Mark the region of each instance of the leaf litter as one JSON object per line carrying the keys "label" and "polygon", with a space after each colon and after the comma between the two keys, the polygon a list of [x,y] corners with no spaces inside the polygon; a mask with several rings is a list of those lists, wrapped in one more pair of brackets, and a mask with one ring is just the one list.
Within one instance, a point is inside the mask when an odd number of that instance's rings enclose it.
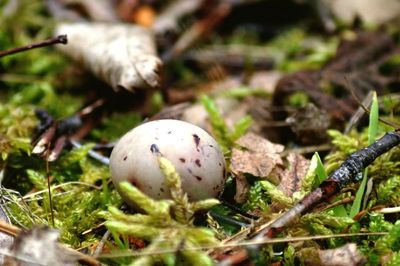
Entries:
{"label": "leaf litter", "polygon": [[[399,203],[398,148],[388,149],[398,143],[397,131],[384,124],[379,124],[377,136],[385,136],[369,149],[362,150],[368,143],[363,118],[346,135],[340,132],[357,107],[357,102],[345,88],[349,89],[362,100],[371,89],[386,98],[380,102],[380,117],[398,123],[397,72],[397,47],[396,30],[355,30],[349,24],[329,38],[310,36],[307,26],[296,26],[271,38],[256,21],[253,28],[229,33],[229,27],[241,27],[241,22],[234,21],[237,10],[244,18],[249,10],[261,9],[268,2],[227,4],[217,1],[198,2],[189,11],[170,13],[175,34],[170,35],[161,29],[154,40],[144,28],[131,35],[116,33],[115,38],[109,38],[114,29],[128,26],[113,22],[107,25],[94,22],[71,22],[67,25],[86,30],[81,38],[97,37],[85,48],[85,42],[75,50],[91,72],[109,85],[89,81],[89,88],[80,80],[63,84],[61,80],[75,80],[66,70],[71,63],[53,49],[34,50],[0,60],[0,80],[5,87],[0,106],[0,137],[3,207],[11,223],[27,229],[39,225],[51,225],[53,215],[56,228],[61,230],[60,241],[89,254],[101,254],[98,260],[106,264],[150,264],[162,262],[171,265],[187,262],[200,265],[224,263],[235,264],[246,258],[255,262],[289,265],[309,262],[310,254],[318,260],[317,265],[362,265],[366,263],[395,265],[399,258],[397,213],[384,215],[377,210],[382,208],[395,210]],[[171,201],[155,202],[133,187],[126,187],[147,211],[143,213],[136,213],[126,207],[110,183],[106,160],[95,161],[109,154],[109,142],[115,141],[123,132],[106,119],[83,123],[82,127],[96,129],[80,135],[80,141],[93,144],[81,145],[71,138],[60,148],[52,144],[49,149],[58,153],[56,160],[49,164],[32,154],[30,143],[39,120],[33,115],[38,108],[46,110],[55,121],[65,121],[85,110],[80,104],[93,102],[98,96],[106,98],[101,115],[117,120],[127,130],[150,116],[169,118],[171,114],[182,118],[186,109],[197,106],[185,119],[201,113],[198,123],[214,134],[223,149],[229,166],[228,179],[219,205],[216,201],[190,203],[179,189],[179,178],[169,163],[160,161],[167,179],[171,179],[170,188],[177,196]],[[7,34],[0,34],[0,47],[4,50],[52,35],[42,4],[35,0],[15,12],[11,2],[4,7],[3,23],[8,23]],[[300,155],[291,152],[304,145],[323,145],[330,142],[335,146],[321,155],[325,170],[331,176],[318,187],[316,168],[309,169],[309,154]],[[368,171],[374,189],[368,194],[365,206],[355,217],[350,217],[351,199],[358,189],[357,173],[375,159]],[[140,101],[154,104],[140,113],[121,113],[114,94],[107,86],[117,90],[122,87],[133,92]],[[121,82],[121,66],[133,64],[124,49],[111,49],[114,40],[121,47],[129,46],[131,36],[134,42],[146,39],[143,44],[133,45],[135,57],[150,56],[153,63],[135,65],[127,82]],[[279,83],[258,91],[256,82],[251,81],[257,67],[265,68],[266,78],[270,69],[282,71]],[[217,44],[225,48],[209,54],[207,59],[212,66],[205,65],[195,48],[189,49],[195,40],[202,41],[204,51]],[[168,6],[160,3],[132,5],[153,15],[168,10]],[[211,86],[210,77],[237,80],[221,92]],[[235,41],[244,47],[217,67],[218,56],[234,46]],[[267,56],[245,57],[252,42],[265,49]],[[139,91],[157,88],[159,78],[163,80],[161,93],[141,95]],[[158,69],[161,63],[155,50],[156,44],[163,55],[165,73],[159,76]],[[279,234],[285,244],[270,244],[259,247]],[[176,28],[182,21],[192,24],[184,35]],[[172,103],[179,105],[172,111],[157,113],[161,104],[167,107]],[[344,216],[338,216],[332,201],[343,204]],[[289,244],[291,236],[308,236],[307,240]],[[323,27],[330,21],[318,6]],[[190,89],[189,98],[170,97]],[[95,46],[102,52],[86,59]],[[367,231],[387,234],[361,237]],[[133,109],[134,102],[125,101],[126,109]],[[87,12],[93,21],[102,16]],[[26,18],[32,15],[38,18],[34,23]],[[321,212],[312,212],[311,206],[316,206]],[[80,11],[73,6],[63,10]],[[148,19],[148,26],[158,20]],[[119,13],[110,10],[111,17]],[[226,32],[233,36],[226,40]],[[322,235],[329,237],[316,241]],[[132,23],[128,28],[137,29]],[[77,11],[75,18],[83,14]]]}

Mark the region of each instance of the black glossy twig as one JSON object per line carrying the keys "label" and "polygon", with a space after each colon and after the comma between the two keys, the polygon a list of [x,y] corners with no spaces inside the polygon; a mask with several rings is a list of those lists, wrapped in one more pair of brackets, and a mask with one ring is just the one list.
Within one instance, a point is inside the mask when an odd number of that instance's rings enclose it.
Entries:
{"label": "black glossy twig", "polygon": [[[361,172],[364,168],[371,164],[376,158],[388,151],[392,148],[400,144],[400,128],[395,131],[386,133],[384,136],[369,146],[350,155],[348,159],[344,161],[340,167],[336,170],[316,189],[307,195],[294,206],[273,222],[260,229],[258,234],[251,239],[256,242],[261,242],[267,239],[272,238],[284,230],[286,226],[293,222],[297,218],[309,211],[316,205],[330,198],[339,192],[347,184],[355,181],[357,174]],[[230,255],[218,264],[220,266],[237,265],[249,259],[254,254],[255,256],[261,245],[253,245],[236,253]]]}
{"label": "black glossy twig", "polygon": [[48,46],[59,43],[62,44],[67,44],[67,35],[59,35],[59,36],[45,40],[39,42],[24,46],[7,50],[3,51],[0,51],[0,58],[5,56],[13,54],[32,49],[37,48]]}

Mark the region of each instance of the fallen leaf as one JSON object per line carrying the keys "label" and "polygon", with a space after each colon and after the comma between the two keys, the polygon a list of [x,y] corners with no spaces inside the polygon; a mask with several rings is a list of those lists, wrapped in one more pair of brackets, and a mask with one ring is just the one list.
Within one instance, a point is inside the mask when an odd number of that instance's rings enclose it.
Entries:
{"label": "fallen leaf", "polygon": [[61,266],[77,265],[78,257],[67,250],[62,248],[58,243],[59,232],[56,230],[43,227],[37,227],[25,232],[20,233],[16,239],[9,253],[9,255],[5,260],[4,265],[11,266],[30,266],[34,265]]}
{"label": "fallen leaf", "polygon": [[302,182],[307,172],[309,165],[309,161],[301,155],[294,153],[290,153],[287,157],[287,159],[289,166],[280,173],[280,182],[278,188],[287,196],[292,196],[296,192],[301,190]]}
{"label": "fallen leaf", "polygon": [[232,149],[231,170],[236,175],[244,173],[259,177],[267,177],[275,167],[276,165],[280,165],[283,163],[279,153],[283,151],[284,147],[283,145],[275,144],[253,133],[247,133],[236,142],[243,149],[237,148]]}
{"label": "fallen leaf", "polygon": [[156,48],[154,38],[150,30],[136,25],[120,24],[90,23],[64,23],[57,26],[56,33],[68,34],[68,44],[61,48],[62,51],[83,65],[99,78],[108,83],[116,91],[122,88],[132,91],[144,88],[154,88],[159,86],[159,77],[158,73],[162,64],[160,59],[156,55]]}
{"label": "fallen leaf", "polygon": [[247,183],[247,179],[244,174],[239,174],[235,176],[236,186],[236,192],[234,198],[235,202],[239,203],[243,203],[247,200],[247,196],[250,189],[250,186],[248,182]]}

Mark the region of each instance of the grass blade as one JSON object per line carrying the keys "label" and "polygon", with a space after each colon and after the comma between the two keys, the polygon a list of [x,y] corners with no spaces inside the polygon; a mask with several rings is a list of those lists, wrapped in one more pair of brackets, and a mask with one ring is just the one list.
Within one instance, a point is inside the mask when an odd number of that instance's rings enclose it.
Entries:
{"label": "grass blade", "polygon": [[[369,144],[371,144],[375,141],[377,133],[378,127],[379,110],[377,97],[376,92],[374,92],[370,110],[369,122],[368,135],[368,140]],[[363,198],[365,191],[366,186],[368,179],[368,169],[365,169],[363,175],[363,179],[360,185],[359,189],[356,194],[356,196],[350,211],[350,217],[354,217],[360,211]]]}

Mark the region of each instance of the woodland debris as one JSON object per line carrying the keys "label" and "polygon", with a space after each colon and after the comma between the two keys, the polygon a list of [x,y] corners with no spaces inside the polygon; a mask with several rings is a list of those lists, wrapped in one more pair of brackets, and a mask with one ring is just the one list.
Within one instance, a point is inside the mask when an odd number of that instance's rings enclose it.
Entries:
{"label": "woodland debris", "polygon": [[156,34],[160,34],[168,32],[178,32],[180,29],[178,22],[180,18],[184,16],[192,13],[198,9],[202,4],[205,0],[193,0],[189,1],[185,0],[177,0],[171,2],[157,17],[154,23],[153,27],[152,27]]}
{"label": "woodland debris", "polygon": [[99,118],[99,109],[104,105],[105,99],[99,99],[81,110],[75,114],[62,120],[54,120],[52,116],[44,110],[39,109],[34,112],[40,121],[40,123],[37,127],[37,135],[32,137],[32,153],[40,156],[48,161],[55,161],[59,156],[63,148],[71,139],[78,140],[87,134],[91,130],[95,123]]}
{"label": "woodland debris", "polygon": [[197,40],[201,37],[209,34],[225,17],[229,15],[232,9],[233,4],[227,1],[222,1],[214,8],[204,18],[197,22],[181,35],[179,39],[175,43],[172,48],[165,53],[162,57],[163,61],[167,62],[176,57],[180,55],[188,48]]}
{"label": "woodland debris", "polygon": [[291,153],[287,156],[287,160],[290,165],[281,173],[280,180],[281,180],[278,187],[285,195],[291,197],[294,192],[300,191],[305,176],[308,170],[309,165],[309,161],[301,155],[295,153]]}
{"label": "woodland debris", "polygon": [[[14,240],[12,236],[9,235],[2,232],[0,234],[0,249],[9,249],[11,245],[12,245]],[[0,221],[10,224],[10,219],[7,215],[2,206],[0,204]],[[3,265],[4,261],[4,255],[1,254],[0,257],[0,265]]]}
{"label": "woodland debris", "polygon": [[298,109],[285,120],[300,141],[305,144],[312,143],[322,143],[328,140],[325,132],[329,129],[330,124],[330,118],[326,111],[318,108],[312,103],[308,103],[306,106]]}
{"label": "woodland debris", "polygon": [[[354,92],[359,99],[364,99],[370,90],[376,90],[378,94],[386,87],[391,84],[399,81],[399,76],[394,73],[387,75],[381,73],[380,68],[388,59],[394,55],[398,54],[393,41],[386,33],[378,32],[366,32],[358,34],[354,40],[342,40],[337,50],[335,57],[319,70],[302,70],[286,76],[279,81],[276,88],[273,99],[273,104],[278,108],[284,107],[289,96],[301,92],[307,95],[312,103],[320,109],[321,115],[323,111],[326,111],[331,120],[330,128],[341,128],[344,122],[355,112],[357,105],[350,92],[343,88],[353,88]],[[324,90],[334,88],[341,98],[327,94]],[[274,119],[281,120],[287,115],[277,111]]]}
{"label": "woodland debris", "polygon": [[[294,222],[300,216],[306,213],[316,205],[324,200],[328,200],[338,193],[344,186],[351,182],[354,182],[356,177],[363,169],[369,165],[378,157],[396,146],[400,144],[400,129],[387,133],[382,137],[367,147],[353,153],[343,162],[339,168],[332,172],[326,180],[321,183],[319,187],[307,195],[294,206],[273,222],[266,224],[252,240],[259,242],[274,237],[285,229],[285,227]],[[249,255],[259,251],[261,244],[249,246],[247,250],[243,249],[235,253],[230,255],[218,264],[220,265],[237,265],[248,259]]]}
{"label": "woodland debris", "polygon": [[69,39],[69,45],[64,47],[62,51],[78,62],[82,64],[96,76],[107,83],[116,91],[122,88],[133,92],[138,89],[154,88],[159,86],[159,72],[162,64],[156,53],[156,45],[151,31],[145,28],[136,25],[120,24],[86,23],[63,23],[57,26],[56,32],[62,32],[68,35]]}
{"label": "woodland debris", "polygon": [[217,63],[228,69],[243,69],[251,62],[252,67],[255,69],[272,69],[276,60],[271,56],[269,55],[269,51],[264,47],[245,45],[214,45],[209,47],[205,47],[201,49],[194,49],[182,54],[182,58],[187,61],[193,61],[203,65],[213,64]]}
{"label": "woodland debris", "polygon": [[[77,261],[85,265],[92,266],[99,266],[100,264],[96,259],[72,249],[71,249],[56,242],[59,234],[57,230],[46,228],[48,227],[35,227],[30,230],[25,232],[19,228],[0,220],[0,231],[9,235],[17,237],[10,251],[11,252],[10,261],[9,263],[18,263],[13,259],[21,259],[21,257],[17,257],[14,255],[22,255],[22,259],[27,257],[25,255],[31,254],[32,252],[37,253],[27,262],[34,260],[36,255],[41,252],[39,255],[44,252],[49,252],[44,257],[52,260],[53,256],[61,255],[60,258],[66,258],[66,263],[70,261],[76,262]],[[33,246],[38,247],[45,246],[40,249],[31,249]],[[49,251],[46,245],[52,245],[48,248],[53,248],[53,250]],[[35,264],[43,265],[42,260],[40,263],[36,262]],[[19,264],[4,264],[7,265],[21,265]],[[44,264],[47,265],[60,265],[58,264]],[[20,264],[23,265],[33,265],[31,264]],[[61,254],[55,253],[59,251]]]}
{"label": "woodland debris", "polygon": [[366,264],[367,260],[359,251],[356,244],[352,243],[349,243],[341,247],[335,249],[317,250],[313,249],[315,248],[306,249],[300,253],[302,255],[303,261],[306,265],[315,266],[340,266],[344,265],[353,266],[360,266]]}
{"label": "woodland debris", "polygon": [[279,144],[275,144],[253,133],[247,133],[236,142],[241,147],[232,149],[231,170],[234,174],[247,173],[259,177],[267,177],[277,164],[281,165],[283,162],[279,154],[284,148],[284,146]]}
{"label": "woodland debris", "polygon": [[53,265],[54,266],[71,266],[77,264],[79,257],[77,257],[75,253],[69,252],[69,250],[64,249],[59,246],[57,241],[59,236],[59,232],[48,228],[34,228],[28,231],[20,233],[16,239],[10,251],[10,255],[5,258],[5,265],[14,266],[46,265],[47,266]]}

